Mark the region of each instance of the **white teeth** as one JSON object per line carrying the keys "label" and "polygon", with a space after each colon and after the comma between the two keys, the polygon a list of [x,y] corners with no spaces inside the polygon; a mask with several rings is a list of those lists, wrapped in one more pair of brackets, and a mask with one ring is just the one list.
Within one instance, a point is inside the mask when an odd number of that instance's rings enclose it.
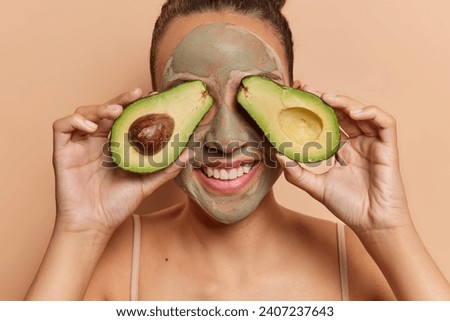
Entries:
{"label": "white teeth", "polygon": [[230,170],[228,174],[228,179],[233,180],[231,179],[236,179],[237,177],[237,170],[234,168]]}
{"label": "white teeth", "polygon": [[228,180],[229,178],[228,172],[224,169],[221,169],[220,172],[220,179],[223,180]]}
{"label": "white teeth", "polygon": [[224,180],[233,180],[245,174],[248,174],[252,168],[254,164],[254,163],[250,164],[246,164],[242,166],[240,166],[236,168],[227,169],[223,168],[218,169],[216,168],[205,167],[203,168],[203,172],[209,177],[214,177],[215,179]]}
{"label": "white teeth", "polygon": [[245,174],[249,173],[253,165],[254,164],[245,164],[243,167],[243,171]]}

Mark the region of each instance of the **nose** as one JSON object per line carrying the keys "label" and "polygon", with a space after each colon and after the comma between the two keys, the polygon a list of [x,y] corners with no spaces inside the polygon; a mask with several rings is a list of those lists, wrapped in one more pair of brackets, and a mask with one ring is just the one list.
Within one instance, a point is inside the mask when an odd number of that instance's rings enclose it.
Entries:
{"label": "nose", "polygon": [[249,142],[251,138],[251,127],[235,108],[231,108],[225,105],[220,105],[216,114],[211,122],[211,126],[205,137],[205,147],[216,150],[219,152],[227,153],[231,153],[235,150],[241,148]]}

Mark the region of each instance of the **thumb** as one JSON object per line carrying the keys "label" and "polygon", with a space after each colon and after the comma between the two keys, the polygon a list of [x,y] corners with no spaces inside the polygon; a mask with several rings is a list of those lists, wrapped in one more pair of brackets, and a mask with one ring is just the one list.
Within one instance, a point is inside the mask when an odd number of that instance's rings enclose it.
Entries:
{"label": "thumb", "polygon": [[322,201],[323,197],[324,185],[323,177],[319,175],[313,173],[301,167],[296,161],[292,160],[285,156],[281,154],[277,153],[276,156],[278,161],[283,168],[285,177],[287,181],[303,190],[319,201]]}
{"label": "thumb", "polygon": [[171,179],[175,178],[181,170],[186,167],[191,159],[195,156],[194,151],[187,148],[180,154],[177,160],[167,167],[157,172],[150,174],[142,176],[142,187],[144,196],[146,197],[153,193],[159,187]]}

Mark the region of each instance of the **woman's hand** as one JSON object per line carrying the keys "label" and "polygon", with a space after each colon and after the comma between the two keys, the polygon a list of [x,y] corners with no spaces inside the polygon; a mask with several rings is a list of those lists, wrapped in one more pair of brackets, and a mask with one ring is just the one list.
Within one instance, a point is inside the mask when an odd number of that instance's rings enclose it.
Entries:
{"label": "woman's hand", "polygon": [[[105,104],[79,107],[74,114],[58,120],[53,124],[54,134],[54,151],[53,160],[56,178],[57,221],[56,230],[76,232],[85,231],[98,231],[110,234],[137,208],[143,199],[153,192],[156,188],[177,175],[181,167],[174,164],[163,170],[153,174],[142,175],[127,172],[122,169],[104,165],[113,163],[107,151],[108,141],[108,135],[114,121],[121,113],[125,106],[142,97],[142,92],[139,88],[120,95]],[[179,165],[188,160],[185,152],[180,158]]]}
{"label": "woman's hand", "polygon": [[176,176],[188,159],[188,150],[184,151],[175,163],[156,173],[144,175],[129,173],[119,168],[109,166],[113,163],[107,151],[108,143],[108,136],[114,121],[121,113],[124,107],[142,96],[140,88],[135,90],[122,94],[104,104],[80,107],[73,114],[54,122],[54,149],[53,160],[56,178],[56,191],[57,211],[56,226],[40,268],[26,296],[27,300],[82,300],[98,262],[113,232],[139,205],[141,201],[163,183]]}
{"label": "woman's hand", "polygon": [[328,172],[321,174],[315,174],[303,168],[284,156],[278,155],[280,163],[284,166],[286,179],[293,184],[301,188],[322,203],[335,215],[357,233],[364,233],[373,230],[387,229],[411,224],[409,212],[403,185],[400,174],[396,132],[396,123],[394,118],[376,106],[366,106],[350,98],[344,96],[325,94],[304,86],[302,90],[308,91],[319,96],[336,111],[341,129],[346,133],[341,133],[343,143],[334,166]]}
{"label": "woman's hand", "polygon": [[278,154],[279,161],[285,169],[285,175],[288,181],[303,189],[323,204],[337,217],[349,226],[357,235],[384,275],[398,300],[448,300],[450,296],[450,285],[428,252],[415,229],[410,216],[400,172],[397,144],[396,123],[393,117],[377,107],[364,105],[348,97],[324,94],[304,85],[303,89],[319,96],[335,110],[343,132],[342,139],[346,141],[338,152],[337,160],[332,168],[325,173],[317,175],[303,168],[286,157]]}

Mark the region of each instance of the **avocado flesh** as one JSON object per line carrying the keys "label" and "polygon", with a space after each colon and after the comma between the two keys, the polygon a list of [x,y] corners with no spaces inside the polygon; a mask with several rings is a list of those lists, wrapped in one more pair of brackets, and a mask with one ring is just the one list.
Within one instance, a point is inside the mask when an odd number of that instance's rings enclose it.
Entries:
{"label": "avocado flesh", "polygon": [[[151,173],[162,169],[168,166],[176,160],[187,144],[191,135],[198,124],[213,104],[213,98],[209,95],[206,85],[202,82],[197,80],[183,83],[166,91],[143,98],[133,103],[126,107],[120,117],[116,119],[112,127],[110,138],[110,149],[111,157],[118,166],[128,171],[140,173]],[[153,154],[149,155],[144,154],[137,149],[130,140],[130,126],[141,117],[154,114],[157,115],[168,115],[174,120],[173,131],[167,141],[160,150]]]}
{"label": "avocado flesh", "polygon": [[256,122],[273,146],[281,153],[294,160],[304,163],[318,162],[331,157],[339,149],[340,134],[338,121],[334,110],[315,95],[279,84],[266,77],[256,76],[249,76],[242,79],[242,84],[236,99]]}

